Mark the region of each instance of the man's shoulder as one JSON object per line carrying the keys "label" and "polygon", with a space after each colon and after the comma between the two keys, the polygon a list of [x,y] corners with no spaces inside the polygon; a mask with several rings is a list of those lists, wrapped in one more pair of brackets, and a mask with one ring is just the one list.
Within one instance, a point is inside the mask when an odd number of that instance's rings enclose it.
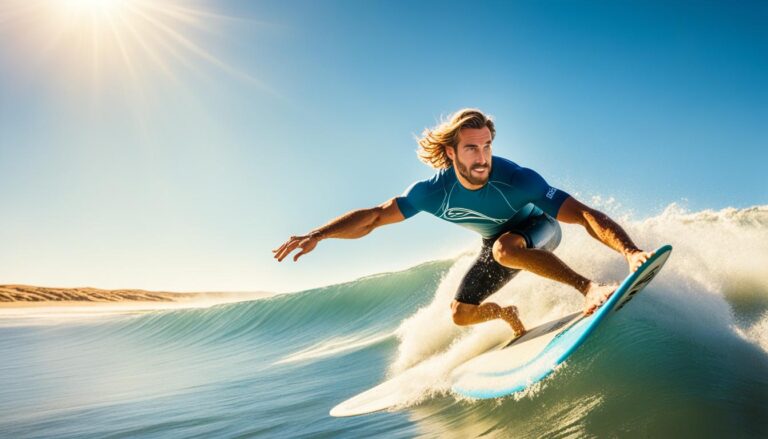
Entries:
{"label": "man's shoulder", "polygon": [[439,169],[435,174],[428,178],[414,182],[408,188],[405,193],[408,194],[418,194],[422,196],[427,196],[436,192],[442,192],[445,187],[452,184],[451,179],[456,180],[455,173],[453,172],[453,168]]}
{"label": "man's shoulder", "polygon": [[510,178],[520,170],[525,169],[513,161],[503,157],[497,156],[493,156],[492,160],[492,170],[494,179],[506,179]]}
{"label": "man's shoulder", "polygon": [[452,167],[448,168],[440,169],[435,172],[432,176],[425,179],[414,182],[413,185],[419,185],[426,188],[429,187],[443,187],[444,185],[452,183],[452,181],[456,180],[455,173]]}

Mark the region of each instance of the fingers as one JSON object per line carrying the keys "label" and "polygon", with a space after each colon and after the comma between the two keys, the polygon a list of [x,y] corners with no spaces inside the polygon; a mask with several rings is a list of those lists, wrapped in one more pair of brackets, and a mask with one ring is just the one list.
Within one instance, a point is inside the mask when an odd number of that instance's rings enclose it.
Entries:
{"label": "fingers", "polygon": [[279,248],[274,257],[280,262],[298,246],[300,241],[297,239],[293,238],[287,242]]}
{"label": "fingers", "polygon": [[298,260],[299,257],[313,250],[317,243],[315,239],[307,236],[292,236],[289,240],[278,248],[273,250],[274,258],[280,262],[297,248],[301,248],[301,251],[293,257],[294,262]]}
{"label": "fingers", "polygon": [[280,262],[293,251],[297,247],[297,243],[293,242],[283,249],[280,253],[275,256],[279,262]]}
{"label": "fingers", "polygon": [[288,245],[293,241],[297,239],[297,237],[295,236],[291,236],[288,241],[287,241],[279,247],[276,249],[272,250],[274,254],[275,253],[279,253]]}
{"label": "fingers", "polygon": [[286,242],[276,249],[273,249],[272,252],[275,253],[275,257],[277,257],[277,254],[282,251],[282,250],[287,244],[287,242]]}
{"label": "fingers", "polygon": [[312,250],[307,248],[302,247],[301,251],[299,252],[293,257],[293,261],[295,262],[303,255],[307,253],[310,253],[308,252]]}

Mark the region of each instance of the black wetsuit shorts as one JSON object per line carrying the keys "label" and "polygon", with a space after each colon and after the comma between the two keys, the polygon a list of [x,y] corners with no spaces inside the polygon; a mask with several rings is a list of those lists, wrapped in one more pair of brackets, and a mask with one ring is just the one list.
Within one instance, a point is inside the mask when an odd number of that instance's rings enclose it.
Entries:
{"label": "black wetsuit shorts", "polygon": [[[489,238],[483,238],[480,253],[464,277],[455,296],[455,300],[463,303],[477,305],[496,292],[518,274],[522,270],[504,267],[495,260],[492,254],[492,246],[499,236]],[[561,238],[561,230],[557,220],[546,214],[530,217],[505,231],[524,236],[528,248],[537,248],[552,251],[559,245]]]}

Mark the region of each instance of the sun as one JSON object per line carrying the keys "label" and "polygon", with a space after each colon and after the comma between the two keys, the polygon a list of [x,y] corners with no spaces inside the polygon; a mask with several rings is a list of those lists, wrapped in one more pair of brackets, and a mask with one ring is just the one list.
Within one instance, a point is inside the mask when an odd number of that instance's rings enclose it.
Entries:
{"label": "sun", "polygon": [[232,67],[218,57],[215,43],[224,27],[236,21],[232,18],[217,14],[204,7],[203,0],[3,0],[0,4],[0,56],[8,55],[9,65],[50,76],[51,81],[60,81],[65,89],[83,85],[95,90],[128,84],[135,89],[142,88],[159,74],[178,83],[182,70],[199,70],[205,67],[212,67],[260,85],[257,79]]}

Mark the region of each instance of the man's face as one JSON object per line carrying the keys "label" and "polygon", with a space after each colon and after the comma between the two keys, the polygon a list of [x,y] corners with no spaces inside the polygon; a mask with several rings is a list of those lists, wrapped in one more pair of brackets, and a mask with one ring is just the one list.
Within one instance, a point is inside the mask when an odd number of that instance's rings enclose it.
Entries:
{"label": "man's face", "polygon": [[459,136],[460,141],[456,149],[451,148],[447,148],[446,152],[453,162],[457,174],[463,185],[469,189],[478,189],[485,185],[489,178],[491,170],[492,154],[491,148],[492,138],[490,130],[487,126],[480,129],[468,128],[461,129]]}

